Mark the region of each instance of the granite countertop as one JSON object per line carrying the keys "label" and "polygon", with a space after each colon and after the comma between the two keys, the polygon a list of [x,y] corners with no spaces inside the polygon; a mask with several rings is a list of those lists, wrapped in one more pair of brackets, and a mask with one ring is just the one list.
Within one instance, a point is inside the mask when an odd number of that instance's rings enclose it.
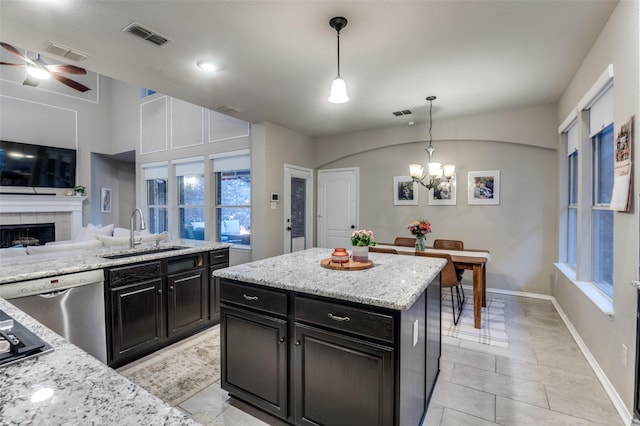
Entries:
{"label": "granite countertop", "polygon": [[[198,425],[187,416],[164,402],[75,346],[7,302],[0,298],[0,308],[55,348],[52,352],[5,367],[0,367],[0,425],[85,425],[90,424],[111,425],[120,424],[125,420],[127,424],[144,425]],[[52,396],[44,401],[32,402],[32,397],[37,390],[51,388]]]}
{"label": "granite countertop", "polygon": [[[49,253],[39,253],[26,256],[4,258],[0,255],[0,269],[2,273],[0,277],[0,285],[8,283],[59,275],[100,269],[139,262],[147,261],[230,247],[232,244],[193,240],[181,240],[170,240],[160,247],[175,246],[184,247],[180,249],[161,252],[149,252],[153,247],[128,250],[102,247],[93,249],[73,250],[65,250],[64,246],[53,246],[57,248]],[[116,259],[108,259],[101,256],[124,253],[136,252],[141,254],[135,256]]]}
{"label": "granite countertop", "polygon": [[332,249],[314,248],[230,267],[214,271],[214,276],[281,289],[397,310],[409,309],[447,262],[443,259],[379,253],[369,253],[369,258],[374,264],[372,268],[356,271],[343,271],[327,269],[320,265],[320,260],[331,257]]}

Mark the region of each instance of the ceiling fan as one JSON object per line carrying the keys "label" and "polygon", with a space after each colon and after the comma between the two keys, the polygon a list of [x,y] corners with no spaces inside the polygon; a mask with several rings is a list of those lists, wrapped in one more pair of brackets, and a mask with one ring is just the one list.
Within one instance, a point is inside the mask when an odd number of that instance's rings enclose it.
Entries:
{"label": "ceiling fan", "polygon": [[24,55],[16,48],[4,42],[0,42],[1,46],[27,63],[23,64],[17,64],[4,62],[0,62],[0,65],[5,65],[23,67],[27,68],[27,76],[22,85],[37,86],[41,80],[47,79],[51,77],[60,82],[72,88],[81,92],[85,92],[92,89],[61,74],[62,73],[68,74],[85,75],[87,70],[76,66],[67,64],[46,64],[41,58],[39,53],[36,59],[31,59]]}

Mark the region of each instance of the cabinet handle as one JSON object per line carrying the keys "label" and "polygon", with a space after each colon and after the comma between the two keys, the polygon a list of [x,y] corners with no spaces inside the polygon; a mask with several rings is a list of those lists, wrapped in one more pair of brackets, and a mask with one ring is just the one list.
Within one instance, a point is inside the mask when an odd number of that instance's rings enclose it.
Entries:
{"label": "cabinet handle", "polygon": [[171,293],[174,289],[175,288],[171,285],[172,286],[168,286],[170,287],[168,288]]}
{"label": "cabinet handle", "polygon": [[157,290],[158,294],[162,294],[162,290],[160,289]]}
{"label": "cabinet handle", "polygon": [[299,341],[295,341],[295,345],[298,346],[302,345],[301,344],[301,342]]}
{"label": "cabinet handle", "polygon": [[285,342],[285,338],[283,337],[279,338],[278,341],[279,343],[283,343]]}
{"label": "cabinet handle", "polygon": [[329,313],[328,316],[330,318],[336,321],[345,322],[351,321],[350,320],[350,318],[346,316],[344,317],[337,316],[332,314],[333,313]]}
{"label": "cabinet handle", "polygon": [[227,257],[225,256],[227,255],[221,254],[219,255],[215,255],[214,258],[218,259],[223,258]]}
{"label": "cabinet handle", "polygon": [[244,299],[250,301],[258,300],[258,296],[251,296],[244,294],[243,295]]}
{"label": "cabinet handle", "polygon": [[199,278],[202,275],[194,275],[192,276],[191,276],[179,279],[174,280],[175,285],[176,284],[180,284],[179,283],[195,279]]}

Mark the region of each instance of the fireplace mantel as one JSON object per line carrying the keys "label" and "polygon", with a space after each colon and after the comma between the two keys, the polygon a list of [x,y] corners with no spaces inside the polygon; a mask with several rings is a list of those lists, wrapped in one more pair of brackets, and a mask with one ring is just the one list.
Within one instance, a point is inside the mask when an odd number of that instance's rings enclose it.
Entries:
{"label": "fireplace mantel", "polygon": [[70,213],[70,222],[71,238],[75,237],[75,233],[79,231],[82,226],[83,204],[87,197],[85,196],[62,196],[11,194],[0,194],[0,214],[19,214],[58,213]]}
{"label": "fireplace mantel", "polygon": [[17,194],[0,194],[0,214],[7,213],[27,213],[50,212],[82,212],[82,207],[84,200],[88,197],[66,196],[27,195]]}

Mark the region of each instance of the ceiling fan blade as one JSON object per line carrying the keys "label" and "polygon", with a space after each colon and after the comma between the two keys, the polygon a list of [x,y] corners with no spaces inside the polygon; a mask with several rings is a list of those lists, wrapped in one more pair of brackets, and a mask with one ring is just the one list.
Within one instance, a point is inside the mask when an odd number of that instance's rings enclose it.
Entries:
{"label": "ceiling fan blade", "polygon": [[33,61],[21,53],[19,50],[12,46],[6,43],[2,42],[0,42],[0,46],[4,47],[4,48],[20,58],[21,59],[28,63],[32,65],[35,65]]}
{"label": "ceiling fan blade", "polygon": [[19,66],[17,67],[27,67],[27,65],[25,64],[16,64],[12,63],[0,62],[0,65]]}
{"label": "ceiling fan blade", "polygon": [[85,92],[91,89],[77,82],[66,77],[56,73],[51,73],[51,77],[68,86],[72,88],[81,92]]}
{"label": "ceiling fan blade", "polygon": [[28,74],[25,80],[24,79],[23,85],[26,85],[34,87],[38,86],[41,80],[36,78],[29,75]]}
{"label": "ceiling fan blade", "polygon": [[86,74],[86,69],[72,65],[66,64],[52,64],[50,65],[46,65],[47,70],[53,73],[55,72],[59,72],[71,74],[84,75]]}

